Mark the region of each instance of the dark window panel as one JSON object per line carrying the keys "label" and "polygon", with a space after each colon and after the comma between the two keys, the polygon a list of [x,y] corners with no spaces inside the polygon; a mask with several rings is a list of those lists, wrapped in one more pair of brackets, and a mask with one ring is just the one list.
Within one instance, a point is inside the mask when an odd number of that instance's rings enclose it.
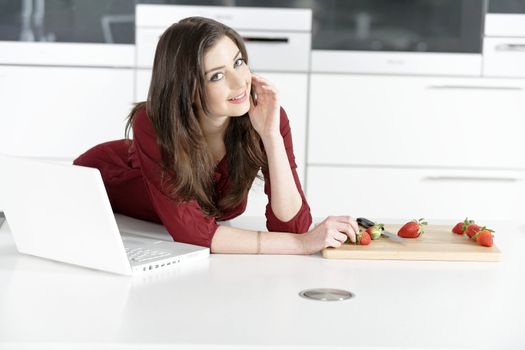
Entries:
{"label": "dark window panel", "polygon": [[102,1],[68,0],[0,0],[0,40],[42,41],[53,42],[113,43],[134,44],[134,14],[135,0],[106,0]]}
{"label": "dark window panel", "polygon": [[489,0],[489,12],[494,13],[510,13],[525,14],[525,0]]}

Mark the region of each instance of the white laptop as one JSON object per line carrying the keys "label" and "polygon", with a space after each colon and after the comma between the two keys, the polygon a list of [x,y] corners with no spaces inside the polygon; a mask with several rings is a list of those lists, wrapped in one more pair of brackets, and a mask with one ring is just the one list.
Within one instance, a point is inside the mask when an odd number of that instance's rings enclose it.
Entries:
{"label": "white laptop", "polygon": [[[208,258],[210,248],[174,242],[161,225],[135,220],[125,220],[124,227],[128,230],[120,232],[107,195],[100,173],[97,169],[47,161],[0,155],[0,196],[5,217],[19,252],[86,267],[126,275],[171,268],[175,265],[190,260]],[[133,222],[141,224],[133,226]]]}

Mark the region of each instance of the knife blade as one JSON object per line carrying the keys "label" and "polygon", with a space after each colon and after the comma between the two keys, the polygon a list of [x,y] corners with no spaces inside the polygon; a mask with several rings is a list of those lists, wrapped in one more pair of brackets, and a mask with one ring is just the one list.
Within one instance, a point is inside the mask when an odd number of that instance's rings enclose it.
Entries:
{"label": "knife blade", "polygon": [[[382,231],[382,236],[386,237],[397,243],[405,244],[404,239],[393,233],[385,230]],[[356,220],[359,226],[360,226],[366,229],[375,225],[375,223],[365,218],[360,217],[356,219]]]}

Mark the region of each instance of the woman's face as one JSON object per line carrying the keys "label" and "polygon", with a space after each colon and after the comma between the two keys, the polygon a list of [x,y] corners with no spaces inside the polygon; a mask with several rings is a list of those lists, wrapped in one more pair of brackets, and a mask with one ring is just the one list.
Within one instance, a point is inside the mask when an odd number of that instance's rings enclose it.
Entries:
{"label": "woman's face", "polygon": [[248,112],[250,105],[251,73],[242,56],[242,54],[234,42],[229,37],[224,36],[205,54],[204,61],[207,103],[210,117],[241,116]]}

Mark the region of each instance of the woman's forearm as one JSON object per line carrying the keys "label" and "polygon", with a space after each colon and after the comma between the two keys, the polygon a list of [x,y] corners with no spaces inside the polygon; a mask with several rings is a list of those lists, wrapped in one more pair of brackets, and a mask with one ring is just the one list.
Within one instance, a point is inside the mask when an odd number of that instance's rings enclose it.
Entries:
{"label": "woman's forearm", "polygon": [[263,141],[268,160],[271,188],[271,203],[272,210],[277,218],[284,222],[291,220],[298,212],[302,205],[302,199],[296,186],[285,148],[283,139],[280,134],[278,136],[265,139]]}
{"label": "woman's forearm", "polygon": [[304,239],[304,234],[299,234],[279,232],[264,232],[259,234],[255,231],[246,230],[220,225],[213,236],[211,247],[211,253],[218,253],[243,254],[254,254],[258,253],[265,254],[307,254],[307,250]]}

